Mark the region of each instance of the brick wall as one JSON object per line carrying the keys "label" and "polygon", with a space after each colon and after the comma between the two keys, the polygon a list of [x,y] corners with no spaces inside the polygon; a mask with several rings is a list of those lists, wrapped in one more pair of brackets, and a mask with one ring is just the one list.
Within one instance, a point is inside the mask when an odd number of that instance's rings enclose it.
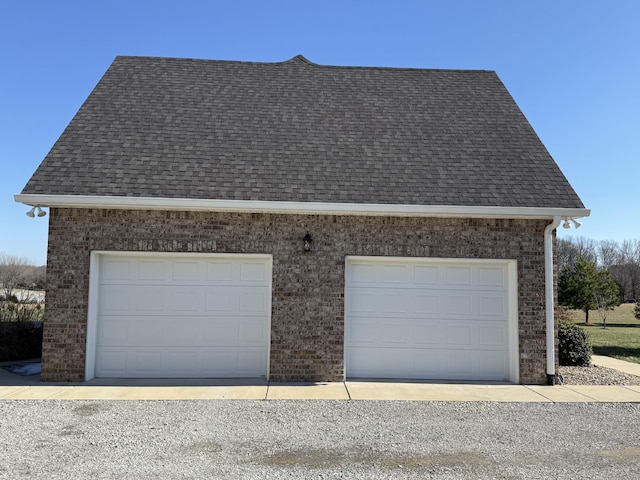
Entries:
{"label": "brick wall", "polygon": [[[542,383],[546,382],[545,361],[544,230],[547,222],[543,220],[504,220],[354,216],[251,214],[51,208],[47,278],[49,286],[45,319],[42,378],[47,381],[82,381],[84,374],[90,251],[94,250],[226,253],[265,253],[273,255],[273,286],[270,374],[273,381],[313,380],[336,381],[343,379],[344,268],[346,255],[514,259],[518,260],[520,377],[522,383]],[[309,231],[314,240],[312,252],[304,252],[302,238]]]}

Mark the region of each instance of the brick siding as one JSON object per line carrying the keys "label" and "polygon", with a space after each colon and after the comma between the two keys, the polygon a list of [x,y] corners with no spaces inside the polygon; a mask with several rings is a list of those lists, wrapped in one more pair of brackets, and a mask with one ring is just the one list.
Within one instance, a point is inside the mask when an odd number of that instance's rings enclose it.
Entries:
{"label": "brick siding", "polygon": [[[423,257],[517,259],[518,285],[520,382],[530,384],[546,383],[544,264],[544,229],[548,222],[544,220],[507,220],[363,216],[296,215],[51,208],[50,220],[47,281],[49,285],[44,329],[42,378],[46,381],[80,381],[84,380],[90,252],[94,250],[129,251],[225,253],[264,253],[273,255],[273,284],[270,360],[270,378],[275,381],[338,381],[343,379],[345,257],[349,255]],[[312,252],[304,252],[302,239],[308,231],[314,238]]]}

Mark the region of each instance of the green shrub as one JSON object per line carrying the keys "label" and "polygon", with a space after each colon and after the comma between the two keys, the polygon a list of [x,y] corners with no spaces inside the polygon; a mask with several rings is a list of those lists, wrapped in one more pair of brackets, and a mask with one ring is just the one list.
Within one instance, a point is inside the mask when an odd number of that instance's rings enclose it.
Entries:
{"label": "green shrub", "polygon": [[559,324],[559,361],[560,365],[569,366],[589,366],[591,363],[592,347],[588,337],[585,331],[577,325],[562,320]]}
{"label": "green shrub", "polygon": [[634,314],[635,318],[640,320],[640,300],[638,300],[635,305]]}

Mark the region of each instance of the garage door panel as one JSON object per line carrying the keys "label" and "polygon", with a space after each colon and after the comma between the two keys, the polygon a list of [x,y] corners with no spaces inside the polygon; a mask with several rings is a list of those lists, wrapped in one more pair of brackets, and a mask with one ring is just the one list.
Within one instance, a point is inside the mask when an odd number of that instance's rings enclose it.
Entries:
{"label": "garage door panel", "polygon": [[267,374],[269,334],[271,269],[268,257],[252,258],[237,255],[209,257],[198,255],[119,255],[102,254],[99,265],[96,325],[95,365],[96,377],[222,377],[263,376]]}
{"label": "garage door panel", "polygon": [[375,311],[376,305],[376,296],[374,292],[363,290],[355,290],[348,294],[348,302],[349,306],[348,309],[350,314],[369,313]]}
{"label": "garage door panel", "polygon": [[124,259],[117,260],[113,259],[106,259],[101,264],[100,277],[101,283],[105,283],[112,281],[130,280],[132,276],[131,269],[131,261]]}
{"label": "garage door panel", "polygon": [[127,351],[122,349],[103,349],[97,353],[96,362],[96,367],[99,371],[104,372],[104,376],[117,377],[124,377],[127,370]]}
{"label": "garage door panel", "polygon": [[104,285],[100,291],[100,297],[101,311],[108,313],[128,312],[132,310],[132,297],[129,288],[125,287],[109,285]]}
{"label": "garage door panel", "polygon": [[422,349],[389,349],[382,355],[377,355],[369,349],[362,352],[355,349],[349,358],[351,376],[359,378],[382,378],[413,379],[417,378],[413,372],[420,371],[425,379],[442,380],[496,380],[496,372],[506,376],[508,372],[502,357],[491,352],[477,352],[459,351],[453,352],[443,349],[426,350]]}
{"label": "garage door panel", "polygon": [[413,298],[414,298],[414,313],[421,315],[438,314],[441,308],[441,303],[440,296],[435,294],[428,294],[416,293]]}
{"label": "garage door panel", "polygon": [[97,334],[99,343],[105,345],[121,345],[126,343],[130,337],[129,327],[129,323],[127,320],[120,317],[108,317],[99,317]]}
{"label": "garage door panel", "polygon": [[445,267],[445,271],[446,285],[452,287],[468,287],[472,285],[473,272],[471,267],[449,266]]}
{"label": "garage door panel", "polygon": [[507,311],[506,299],[502,296],[491,296],[483,295],[478,297],[478,307],[477,311],[478,315],[485,316],[493,316],[497,317],[502,318],[506,315]]}
{"label": "garage door panel", "polygon": [[240,265],[240,281],[244,283],[249,283],[253,282],[260,283],[264,283],[267,279],[267,269],[265,264],[263,263],[241,262]]}
{"label": "garage door panel", "polygon": [[365,258],[351,257],[347,261],[345,287],[345,351],[346,373],[348,377],[360,377],[474,380],[503,380],[510,377],[510,363],[514,358],[511,348],[508,262],[497,261],[413,259],[369,257]]}
{"label": "garage door panel", "polygon": [[247,288],[240,293],[238,305],[238,312],[242,313],[251,312],[266,312],[269,299],[264,289],[251,289]]}
{"label": "garage door panel", "polygon": [[[128,319],[126,331],[128,336],[116,342],[102,343],[106,346],[116,346],[116,345],[133,347],[142,346],[154,346],[163,345],[166,340],[166,323],[171,320],[165,317],[147,316],[136,316],[138,317]],[[102,320],[106,323],[107,319]]]}
{"label": "garage door panel", "polygon": [[455,351],[447,350],[442,353],[446,359],[447,372],[453,379],[468,378],[472,378],[476,377],[474,370],[475,366],[474,365],[476,356],[475,352],[471,352],[467,350],[457,350]]}
{"label": "garage door panel", "polygon": [[409,297],[406,292],[396,291],[391,293],[383,294],[382,297],[377,299],[377,303],[379,303],[379,308],[386,313],[407,314],[411,309],[411,305],[408,305]]}
{"label": "garage door panel", "polygon": [[357,346],[361,346],[369,344],[374,346],[375,344],[377,336],[375,319],[365,317],[364,319],[352,317],[350,322],[345,327],[345,337],[351,339],[351,345]]}
{"label": "garage door panel", "polygon": [[261,317],[234,317],[227,319],[217,319],[213,321],[206,322],[204,337],[206,344],[220,346],[228,345],[230,343],[240,346],[264,345],[268,338],[268,332]]}
{"label": "garage door panel", "polygon": [[119,317],[100,316],[98,331],[98,343],[103,346],[108,346],[112,347],[117,345],[130,347],[143,346],[154,346],[161,347],[169,342],[176,345],[211,346],[225,346],[231,342],[235,345],[245,346],[264,345],[268,338],[268,331],[262,317],[243,317],[221,318],[195,317],[191,318],[140,316],[133,319],[123,319]]}
{"label": "garage door panel", "polygon": [[351,288],[347,293],[347,314],[355,316],[367,316],[373,313],[382,311],[393,316],[412,316],[418,318],[458,318],[483,316],[504,318],[507,313],[507,302],[503,294],[475,292],[466,292],[441,290],[429,291],[415,288],[405,289],[390,289],[378,290],[371,288]]}
{"label": "garage door panel", "polygon": [[182,377],[187,376],[192,372],[197,371],[198,359],[198,353],[190,349],[185,349],[181,350],[168,351],[162,360],[164,363],[163,368],[170,377]]}
{"label": "garage door panel", "polygon": [[147,282],[164,282],[167,278],[167,274],[166,270],[167,266],[167,262],[159,260],[141,260],[135,263],[133,260],[129,260],[130,265],[134,268],[131,269],[135,272],[135,276],[130,276],[129,280],[135,280]]}
{"label": "garage door panel", "polygon": [[473,297],[469,295],[448,294],[450,295],[445,295],[446,300],[444,303],[446,310],[442,314],[446,316],[456,316],[465,315],[469,316],[473,314]]}
{"label": "garage door panel", "polygon": [[134,376],[143,377],[157,377],[162,375],[164,366],[163,356],[168,354],[168,352],[147,349],[134,351],[126,351],[127,365],[127,371],[130,371]]}
{"label": "garage door panel", "polygon": [[242,345],[263,345],[268,338],[268,332],[260,318],[255,318],[247,317],[238,321],[237,336],[238,343]]}
{"label": "garage door panel", "polygon": [[201,262],[195,260],[185,261],[187,260],[177,261],[173,261],[173,266],[170,279],[179,283],[200,282],[202,278],[202,270],[203,266]]}
{"label": "garage door panel", "polygon": [[423,372],[424,378],[437,379],[442,378],[442,372],[447,371],[446,364],[446,357],[442,350],[435,348],[437,349],[416,349],[412,351],[414,359],[413,369],[403,374],[402,378],[417,378],[411,373],[417,371]]}
{"label": "garage door panel", "polygon": [[382,265],[382,284],[392,286],[406,286],[411,283],[410,278],[410,269],[405,265],[401,265],[394,264],[390,265]]}
{"label": "garage door panel", "polygon": [[213,377],[225,378],[232,377],[256,377],[264,375],[263,369],[259,366],[266,352],[264,348],[248,349],[222,348],[218,349],[196,350],[189,348],[170,347],[162,351],[151,349],[141,349],[134,351],[123,349],[107,349],[100,352],[97,358],[97,368],[107,376],[111,377],[166,378],[190,378]]}
{"label": "garage door panel", "polygon": [[423,320],[417,322],[410,319],[390,319],[383,317],[371,317],[364,320],[355,319],[349,322],[347,336],[350,340],[351,345],[359,346],[384,347],[392,343],[400,343],[404,345],[425,345],[442,344],[446,330],[440,320],[433,321]]}
{"label": "garage door panel", "polygon": [[415,265],[414,268],[414,285],[430,285],[432,286],[440,284],[440,278],[441,270],[439,267],[435,266]]}
{"label": "garage door panel", "polygon": [[478,334],[478,338],[477,342],[479,347],[488,347],[494,349],[497,347],[504,351],[508,350],[508,329],[501,323],[496,322],[495,324],[483,324],[477,326]]}
{"label": "garage door panel", "polygon": [[417,346],[439,345],[443,343],[443,338],[445,334],[441,322],[433,322],[429,323],[423,322],[415,324],[414,330],[413,343]]}
{"label": "garage door panel", "polygon": [[354,287],[370,285],[378,283],[380,280],[380,269],[378,265],[356,264],[347,272],[348,278],[348,282]]}
{"label": "garage door panel", "polygon": [[395,344],[399,344],[404,345],[411,341],[411,336],[413,329],[412,325],[406,322],[390,321],[378,322],[376,332],[378,340],[378,344],[384,347]]}
{"label": "garage door panel", "polygon": [[163,326],[164,340],[163,345],[169,344],[177,346],[197,346],[202,344],[205,330],[205,323],[210,319],[201,317],[185,317],[179,318],[165,318],[161,325]]}
{"label": "garage door panel", "polygon": [[[129,285],[127,288],[127,294],[134,299],[133,303],[134,307],[127,312],[131,314],[138,312],[156,312],[158,313],[166,311],[169,305],[166,291],[162,288],[156,287],[137,287],[134,291]],[[108,286],[107,288],[112,288],[114,287]]]}
{"label": "garage door panel", "polygon": [[221,282],[224,284],[230,283],[233,279],[233,263],[230,261],[221,261],[215,262],[209,261],[206,265],[206,278],[208,282]]}
{"label": "garage door panel", "polygon": [[506,286],[506,271],[502,268],[480,267],[478,269],[478,285],[481,287],[493,287],[502,288]]}
{"label": "garage door panel", "polygon": [[456,325],[452,326],[446,326],[446,347],[458,347],[462,345],[467,346],[473,345],[473,327],[470,325]]}
{"label": "garage door panel", "polygon": [[234,311],[234,307],[238,304],[238,300],[233,298],[230,294],[230,292],[219,289],[213,289],[206,292],[205,308],[207,312],[225,312],[229,313]]}
{"label": "garage door panel", "polygon": [[384,357],[385,361],[382,361],[380,355],[378,355],[370,349],[360,349],[356,348],[350,353],[350,357],[347,360],[350,366],[350,370],[354,377],[367,378],[403,378],[401,374],[413,368],[413,359],[411,353],[404,349],[388,349],[387,353]]}
{"label": "garage door panel", "polygon": [[477,353],[478,357],[478,361],[476,362],[477,368],[477,375],[483,379],[491,379],[495,372],[503,372],[506,376],[508,371],[508,366],[504,355],[500,355],[499,352],[491,351],[481,351]]}
{"label": "garage door panel", "polygon": [[201,295],[196,292],[183,288],[182,288],[177,291],[172,291],[170,294],[170,312],[190,312],[195,313],[201,311],[200,299]]}

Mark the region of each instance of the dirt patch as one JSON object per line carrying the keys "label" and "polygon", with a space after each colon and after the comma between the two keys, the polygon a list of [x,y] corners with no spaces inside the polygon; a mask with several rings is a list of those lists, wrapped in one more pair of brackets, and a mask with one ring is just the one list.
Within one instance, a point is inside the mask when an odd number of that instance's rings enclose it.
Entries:
{"label": "dirt patch", "polygon": [[208,455],[215,454],[220,452],[224,449],[221,444],[214,441],[200,441],[186,446],[181,449],[185,454]]}
{"label": "dirt patch", "polygon": [[83,404],[78,406],[73,409],[73,413],[78,416],[85,417],[93,416],[109,409],[102,404],[98,403],[89,403],[87,404]]}
{"label": "dirt patch", "polygon": [[80,428],[78,425],[66,425],[58,432],[58,436],[62,437],[73,436],[80,436],[84,435],[84,433]]}
{"label": "dirt patch", "polygon": [[604,459],[608,460],[612,463],[618,465],[636,465],[640,460],[640,447],[632,446],[622,446],[618,448],[597,450],[596,454]]}
{"label": "dirt patch", "polygon": [[413,454],[357,450],[341,451],[300,449],[280,452],[263,457],[261,463],[265,465],[277,467],[295,467],[315,469],[338,467],[357,464],[386,469],[449,469],[458,468],[471,469],[481,467],[493,466],[496,462],[487,456],[476,452],[443,453],[425,454]]}

